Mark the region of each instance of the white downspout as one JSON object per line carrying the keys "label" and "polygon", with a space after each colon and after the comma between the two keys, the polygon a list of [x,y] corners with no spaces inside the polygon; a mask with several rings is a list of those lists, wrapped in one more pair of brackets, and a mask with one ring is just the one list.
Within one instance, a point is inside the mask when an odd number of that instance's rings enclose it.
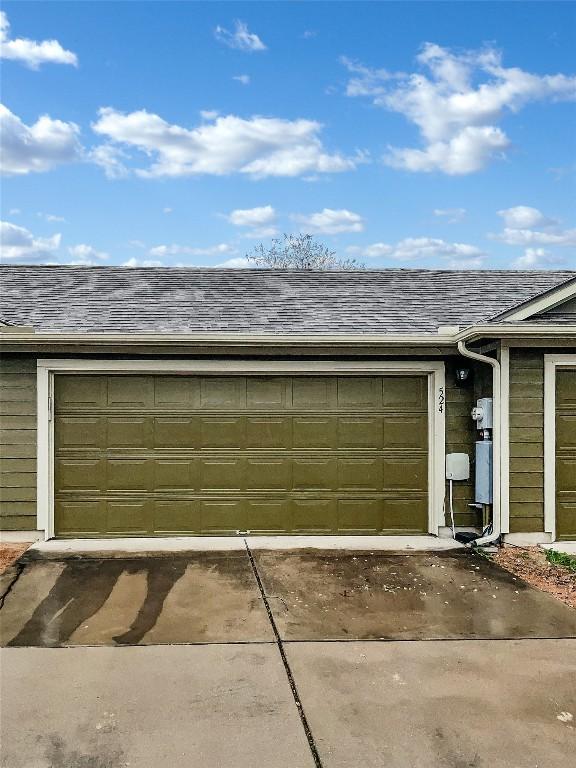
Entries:
{"label": "white downspout", "polygon": [[497,540],[501,534],[501,372],[499,360],[469,350],[464,341],[458,341],[458,349],[461,355],[488,364],[492,367],[493,395],[493,493],[492,518],[492,533],[471,542],[468,546],[476,546],[489,544]]}

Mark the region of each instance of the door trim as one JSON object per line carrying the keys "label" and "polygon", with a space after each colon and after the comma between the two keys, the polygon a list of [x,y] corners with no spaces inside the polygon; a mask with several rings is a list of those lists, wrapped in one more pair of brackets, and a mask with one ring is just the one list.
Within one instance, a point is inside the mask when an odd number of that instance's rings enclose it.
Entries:
{"label": "door trim", "polygon": [[576,367],[576,355],[561,354],[557,355],[545,354],[544,359],[544,531],[550,533],[554,542],[556,538],[556,406],[556,372],[558,367]]}
{"label": "door trim", "polygon": [[45,531],[45,539],[54,538],[54,423],[52,417],[54,382],[54,375],[58,373],[74,374],[93,373],[128,373],[210,375],[375,375],[427,374],[428,381],[428,532],[437,536],[439,526],[444,526],[445,464],[445,366],[443,361],[375,360],[360,361],[319,360],[309,361],[247,360],[160,360],[38,359],[37,364],[37,401],[38,411],[37,454],[37,529]]}

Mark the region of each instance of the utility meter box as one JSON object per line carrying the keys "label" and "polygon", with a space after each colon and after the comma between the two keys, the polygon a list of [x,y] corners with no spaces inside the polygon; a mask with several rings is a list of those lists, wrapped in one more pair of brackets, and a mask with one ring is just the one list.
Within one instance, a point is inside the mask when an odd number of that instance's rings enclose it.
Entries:
{"label": "utility meter box", "polygon": [[493,504],[493,464],[492,460],[493,450],[493,444],[491,440],[485,440],[476,442],[475,481],[475,502],[481,504]]}
{"label": "utility meter box", "polygon": [[451,480],[467,480],[470,476],[470,460],[468,454],[464,453],[451,453],[446,455],[446,479]]}
{"label": "utility meter box", "polygon": [[476,427],[478,430],[491,429],[493,428],[493,402],[492,398],[482,398],[477,400],[477,404],[472,410],[472,419],[476,421]]}

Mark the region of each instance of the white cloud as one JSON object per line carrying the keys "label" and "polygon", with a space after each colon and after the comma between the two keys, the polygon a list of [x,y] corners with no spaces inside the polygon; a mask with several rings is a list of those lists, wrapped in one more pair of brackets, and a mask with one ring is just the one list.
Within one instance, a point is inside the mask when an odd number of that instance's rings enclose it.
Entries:
{"label": "white cloud", "polygon": [[0,10],[0,58],[13,60],[22,63],[31,69],[37,70],[42,64],[49,63],[67,64],[77,66],[78,62],[76,54],[63,48],[57,40],[47,40],[39,42],[24,38],[10,39],[9,35],[10,25],[6,13]]}
{"label": "white cloud", "polygon": [[214,265],[218,268],[245,268],[249,267],[254,266],[246,257],[237,257],[226,260],[227,261]]}
{"label": "white cloud", "polygon": [[517,206],[498,211],[498,215],[504,219],[505,226],[509,228],[519,229],[539,227],[547,227],[556,224],[556,220],[546,217],[542,212],[535,208],[527,206]]}
{"label": "white cloud", "polygon": [[163,209],[163,213],[165,214],[169,214],[173,212],[173,209],[170,207],[164,207]]}
{"label": "white cloud", "polygon": [[519,257],[512,262],[513,268],[526,269],[545,269],[549,268],[560,267],[566,263],[565,259],[542,248],[526,248],[524,255]]}
{"label": "white cloud", "polygon": [[234,80],[239,82],[243,85],[249,85],[251,81],[250,75],[244,74],[240,74],[242,75],[237,75],[232,78]]}
{"label": "white cloud", "polygon": [[558,220],[547,216],[538,209],[526,206],[518,206],[498,211],[498,215],[503,218],[505,226],[502,232],[491,235],[492,238],[513,246],[576,246],[576,228],[563,229]]}
{"label": "white cloud", "polygon": [[426,237],[406,238],[393,245],[381,242],[362,247],[352,246],[347,249],[349,253],[368,258],[380,258],[384,257],[402,262],[408,262],[424,260],[432,258],[441,258],[447,260],[449,268],[472,268],[481,266],[486,256],[482,250],[475,246],[469,244],[448,242],[442,239]]}
{"label": "white cloud", "polygon": [[4,174],[23,174],[46,171],[62,163],[67,163],[80,159],[82,150],[78,138],[79,129],[76,124],[52,119],[46,115],[40,117],[33,125],[27,126],[5,106],[0,104],[0,127],[2,135],[2,154],[1,169]]}
{"label": "white cloud", "polygon": [[37,212],[37,217],[42,219],[49,223],[60,222],[65,222],[65,218],[60,216],[55,215],[41,212]]}
{"label": "white cloud", "polygon": [[20,263],[45,261],[54,257],[60,246],[61,234],[56,234],[48,238],[37,238],[26,228],[2,221],[0,227],[1,259]]}
{"label": "white cloud", "polygon": [[166,245],[160,245],[150,249],[149,254],[156,257],[162,257],[178,255],[201,256],[207,256],[224,255],[235,251],[229,244],[221,243],[214,246],[202,248],[200,247],[194,247],[176,244]]}
{"label": "white cloud", "polygon": [[81,265],[92,265],[109,258],[109,254],[105,252],[99,251],[92,246],[87,244],[78,244],[73,246],[68,247],[68,252],[73,258],[72,264]]}
{"label": "white cloud", "polygon": [[260,239],[274,236],[279,233],[275,224],[277,214],[275,209],[270,205],[246,209],[236,209],[230,212],[225,218],[233,225],[237,227],[250,228],[242,237],[256,238]]}
{"label": "white cloud", "polygon": [[152,267],[159,267],[164,266],[162,262],[154,260],[139,260],[133,257],[126,261],[122,263],[121,266],[134,268],[141,267],[147,268]]}
{"label": "white cloud", "polygon": [[9,211],[9,215],[19,215],[22,213],[21,209],[15,208],[11,208]]}
{"label": "white cloud", "polygon": [[137,174],[144,177],[183,176],[197,174],[226,175],[237,173],[250,175],[254,177],[281,176],[295,177],[311,173],[341,172],[352,169],[362,158],[348,158],[338,153],[332,154],[326,152],[319,137],[322,125],[317,122],[303,119],[291,120],[255,116],[247,120],[233,115],[214,117],[191,129],[169,124],[159,116],[143,110],[125,114],[112,108],[100,109],[98,121],[92,126],[95,132],[108,138],[114,148],[119,144],[139,151],[156,159],[148,168],[136,170]]}
{"label": "white cloud", "polygon": [[493,157],[502,156],[511,141],[498,125],[507,112],[516,113],[530,102],[572,100],[576,98],[576,77],[563,75],[535,75],[516,67],[508,68],[503,66],[500,53],[492,48],[456,53],[433,43],[426,43],[417,57],[419,70],[412,73],[397,73],[369,68],[347,60],[343,61],[352,75],[347,85],[347,95],[370,97],[376,105],[403,115],[419,129],[424,148],[391,148],[384,159],[389,165],[415,172],[439,171],[451,175],[467,174],[483,169]]}
{"label": "white cloud", "polygon": [[444,217],[448,219],[448,223],[456,223],[460,221],[465,217],[467,212],[465,208],[451,208],[447,209],[433,209],[434,216],[439,217]]}
{"label": "white cloud", "polygon": [[123,160],[128,157],[127,153],[115,145],[109,144],[105,144],[96,147],[91,150],[88,157],[95,164],[101,167],[104,171],[107,178],[112,179],[126,178],[130,172]]}
{"label": "white cloud", "polygon": [[246,209],[236,209],[232,211],[227,216],[228,221],[235,226],[244,227],[248,226],[250,227],[268,225],[275,221],[276,217],[275,209],[270,205]]}
{"label": "white cloud", "polygon": [[221,26],[216,27],[214,33],[216,39],[231,48],[247,52],[265,51],[267,47],[257,34],[250,32],[246,23],[237,19],[234,23],[234,30],[231,31]]}
{"label": "white cloud", "polygon": [[334,209],[324,208],[323,210],[309,215],[294,215],[292,218],[296,221],[306,230],[312,233],[327,234],[335,234],[349,232],[361,232],[364,228],[364,221],[360,215],[345,209]]}

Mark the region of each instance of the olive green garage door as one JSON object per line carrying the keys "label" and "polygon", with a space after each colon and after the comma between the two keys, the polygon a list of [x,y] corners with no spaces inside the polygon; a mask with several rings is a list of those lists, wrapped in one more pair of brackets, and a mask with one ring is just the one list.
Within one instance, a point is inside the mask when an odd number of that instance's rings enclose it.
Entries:
{"label": "olive green garage door", "polygon": [[567,540],[576,539],[576,369],[563,369],[557,368],[556,373],[556,539],[561,540]]}
{"label": "olive green garage door", "polygon": [[421,533],[428,530],[428,384],[426,376],[348,377],[273,376],[75,375],[55,374],[55,531],[58,536],[205,534],[235,534],[247,531],[264,534],[328,534]]}

